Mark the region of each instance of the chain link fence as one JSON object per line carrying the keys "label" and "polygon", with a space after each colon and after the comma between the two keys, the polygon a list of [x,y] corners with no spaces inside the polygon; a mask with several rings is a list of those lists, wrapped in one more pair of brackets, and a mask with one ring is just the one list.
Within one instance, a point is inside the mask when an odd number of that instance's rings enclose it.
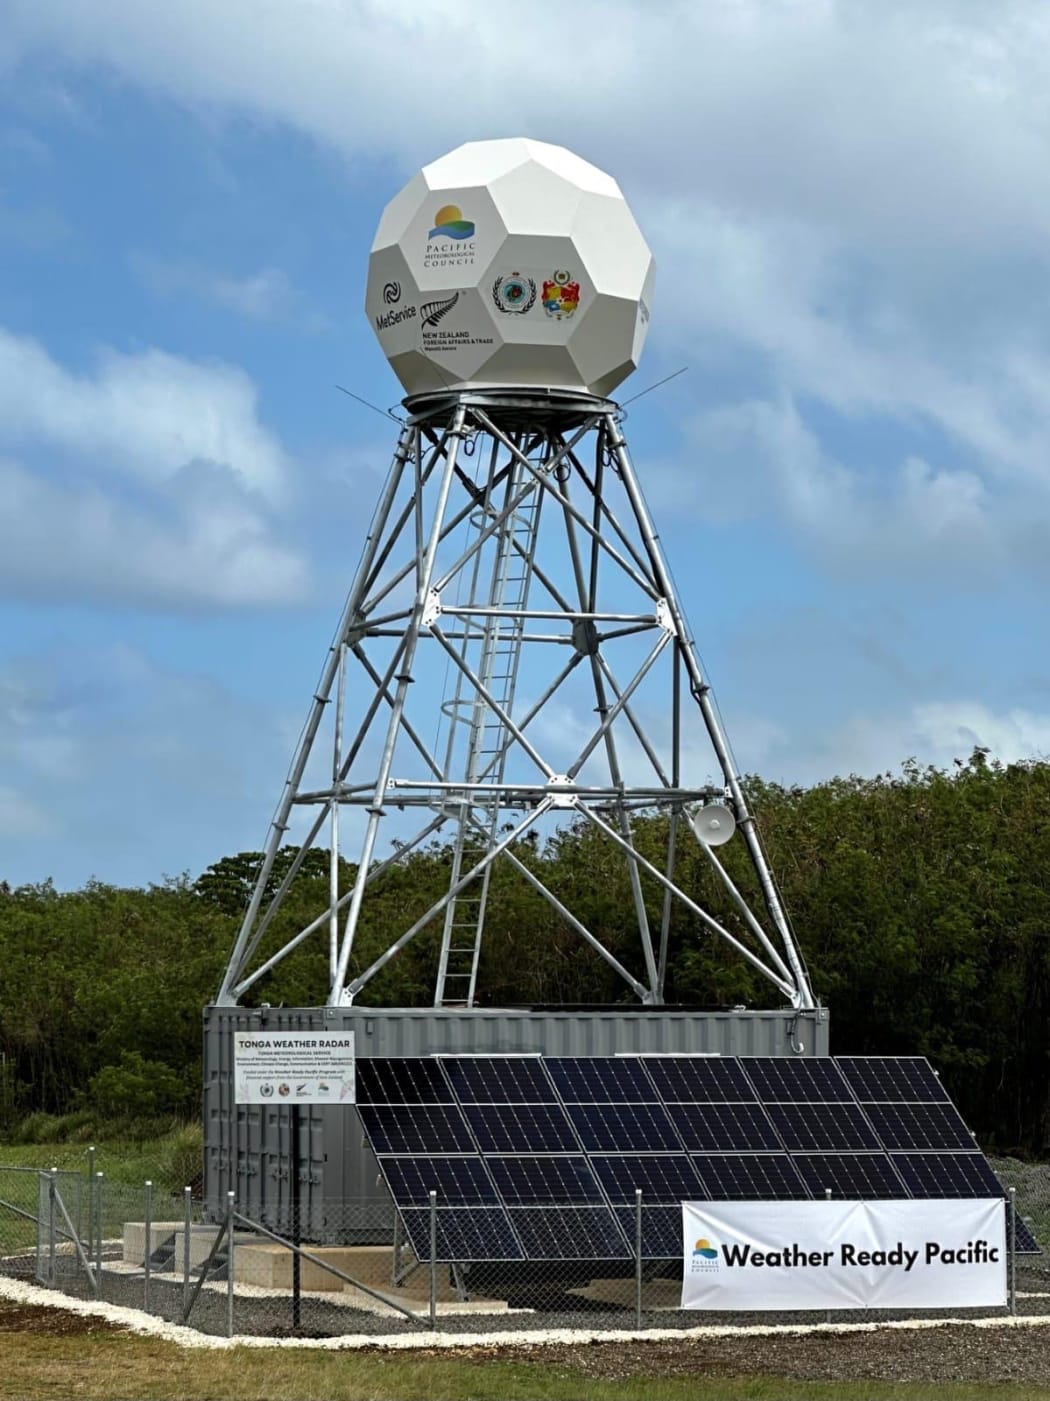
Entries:
{"label": "chain link fence", "polygon": [[[655,1213],[677,1210],[637,1203],[622,1209],[624,1236],[633,1242],[633,1258],[454,1261],[453,1226],[435,1203],[402,1217],[387,1204],[356,1199],[326,1204],[321,1233],[314,1212],[300,1233],[293,1213],[283,1234],[241,1212],[233,1194],[210,1220],[189,1188],[174,1196],[157,1191],[150,1182],[130,1186],[101,1170],[91,1149],[79,1169],[0,1166],[0,1273],[41,1283],[70,1295],[128,1306],[211,1334],[283,1337],[384,1337],[433,1329],[473,1335],[522,1331],[686,1329],[705,1322],[746,1325],[778,1322],[871,1321],[909,1316],[883,1310],[784,1313],[708,1314],[680,1309],[682,1265],[670,1236],[667,1259],[651,1258]],[[1016,1204],[1017,1215],[1041,1242],[1050,1242],[1050,1167],[1001,1158],[992,1162]],[[1012,1312],[1044,1313],[1050,1298],[1049,1257],[1016,1253],[1008,1261]],[[455,1223],[460,1245],[480,1228],[474,1208]],[[975,1317],[1003,1310],[966,1310]]]}

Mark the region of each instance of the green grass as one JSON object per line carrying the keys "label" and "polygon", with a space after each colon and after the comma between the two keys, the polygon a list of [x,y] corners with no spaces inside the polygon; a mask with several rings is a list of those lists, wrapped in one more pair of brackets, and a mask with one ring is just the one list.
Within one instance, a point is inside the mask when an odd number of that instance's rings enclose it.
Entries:
{"label": "green grass", "polygon": [[[182,1218],[181,1191],[200,1171],[201,1131],[197,1125],[175,1125],[164,1133],[146,1138],[121,1136],[102,1140],[95,1145],[94,1170],[103,1173],[103,1227],[105,1236],[120,1235],[125,1220],[142,1218],[145,1181],[152,1181],[155,1219],[174,1214]],[[91,1157],[88,1144],[62,1142],[54,1143],[0,1143],[0,1203],[9,1203],[25,1212],[37,1212],[38,1179],[34,1173],[10,1171],[11,1167],[60,1168],[60,1189],[70,1215],[77,1222],[79,1205],[81,1226],[86,1229],[87,1179]],[[37,1237],[34,1223],[0,1205],[0,1254],[14,1253],[32,1245]]]}
{"label": "green grass", "polygon": [[9,1401],[48,1401],[59,1397],[87,1401],[131,1395],[142,1401],[270,1401],[309,1401],[322,1396],[337,1401],[424,1401],[626,1401],[817,1401],[1043,1401],[1048,1401],[1050,1391],[1019,1385],[799,1382],[776,1377],[692,1377],[665,1379],[636,1375],[613,1381],[593,1380],[567,1364],[549,1365],[539,1354],[534,1362],[501,1361],[495,1351],[471,1358],[430,1353],[392,1354],[243,1349],[215,1352],[185,1350],[163,1342],[103,1331],[67,1337],[2,1332],[4,1365],[0,1372],[0,1399]]}

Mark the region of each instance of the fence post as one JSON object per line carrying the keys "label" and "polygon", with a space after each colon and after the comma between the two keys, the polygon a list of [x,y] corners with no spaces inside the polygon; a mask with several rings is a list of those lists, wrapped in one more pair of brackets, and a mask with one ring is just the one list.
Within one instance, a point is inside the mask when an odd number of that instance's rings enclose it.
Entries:
{"label": "fence post", "polygon": [[[825,1198],[829,1203],[832,1199],[832,1188],[825,1188]],[[832,1320],[831,1315],[831,1311],[829,1308],[826,1312],[826,1317],[825,1319],[826,1323],[830,1324]]]}
{"label": "fence post", "polygon": [[144,1232],[145,1236],[144,1259],[144,1279],[143,1304],[144,1310],[148,1313],[150,1306],[151,1277],[152,1231],[152,1180],[146,1180],[144,1186]]}
{"label": "fence post", "polygon": [[48,1216],[48,1282],[54,1285],[56,1276],[56,1195],[57,1167],[53,1166],[50,1170],[48,1196],[49,1205]]}
{"label": "fence post", "polygon": [[635,1222],[635,1246],[636,1268],[635,1290],[636,1298],[636,1325],[639,1331],[642,1326],[642,1200],[643,1194],[641,1189],[636,1189],[635,1194],[636,1217]]}
{"label": "fence post", "polygon": [[429,1281],[429,1305],[430,1327],[436,1328],[437,1265],[436,1260],[437,1238],[437,1191],[432,1189],[429,1193],[429,1236],[430,1240]]}
{"label": "fence post", "polygon": [[192,1189],[189,1185],[184,1190],[184,1249],[183,1272],[183,1313],[185,1317],[188,1305],[190,1288],[190,1271],[191,1267],[190,1254],[192,1222]]}
{"label": "fence post", "polygon": [[227,1294],[226,1319],[226,1337],[232,1338],[234,1331],[234,1273],[235,1259],[234,1236],[234,1191],[230,1190],[227,1194]]}
{"label": "fence post", "polygon": [[87,1152],[88,1161],[87,1174],[88,1178],[87,1189],[87,1245],[88,1255],[92,1254],[93,1248],[94,1224],[95,1155],[96,1150],[94,1145],[89,1145]]}
{"label": "fence post", "polygon": [[95,1206],[96,1220],[96,1276],[99,1292],[99,1298],[102,1298],[102,1261],[103,1239],[103,1199],[104,1173],[99,1170],[96,1174]]}
{"label": "fence post", "polygon": [[1009,1188],[1010,1208],[1010,1283],[1009,1287],[1010,1299],[1010,1313],[1016,1315],[1017,1309],[1016,1286],[1016,1188],[1012,1186]]}

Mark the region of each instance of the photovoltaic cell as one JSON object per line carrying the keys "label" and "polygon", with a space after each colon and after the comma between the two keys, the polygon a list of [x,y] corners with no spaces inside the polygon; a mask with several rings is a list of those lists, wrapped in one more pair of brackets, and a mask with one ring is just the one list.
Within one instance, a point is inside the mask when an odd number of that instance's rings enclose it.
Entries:
{"label": "photovoltaic cell", "polygon": [[557,1105],[533,1105],[469,1104],[462,1109],[484,1153],[553,1153],[579,1150],[579,1144],[564,1111]]}
{"label": "photovoltaic cell", "polygon": [[681,1103],[669,1105],[669,1112],[686,1148],[693,1150],[778,1150],[782,1146],[764,1108],[756,1103],[731,1104],[727,1103],[692,1104]]}
{"label": "photovoltaic cell", "polygon": [[930,1199],[1004,1196],[1003,1187],[983,1155],[977,1152],[960,1153],[895,1153],[892,1159],[914,1197]]}
{"label": "photovoltaic cell", "polygon": [[829,1188],[835,1197],[864,1200],[905,1198],[908,1194],[902,1179],[897,1173],[889,1157],[883,1153],[857,1154],[839,1153],[825,1153],[817,1155],[795,1154],[793,1162],[815,1198],[821,1198]]}
{"label": "photovoltaic cell", "polygon": [[398,1206],[428,1205],[430,1190],[436,1190],[438,1205],[498,1205],[497,1193],[489,1172],[480,1157],[383,1158],[380,1163],[395,1202]]}
{"label": "photovoltaic cell", "polygon": [[562,1099],[567,1103],[594,1102],[654,1102],[658,1100],[657,1092],[638,1059],[625,1057],[609,1058],[550,1058],[545,1061],[545,1065]]}
{"label": "photovoltaic cell", "polygon": [[476,1147],[460,1109],[453,1105],[388,1104],[384,1105],[359,1105],[359,1111],[362,1123],[377,1155],[388,1153],[418,1155],[460,1153],[476,1153]]}
{"label": "photovoltaic cell", "polygon": [[[980,1152],[957,1153],[893,1154],[893,1161],[915,1197],[927,1199],[1005,1197],[1004,1187]],[[1038,1241],[1018,1212],[1016,1223],[1016,1246],[1018,1253],[1042,1253]]]}
{"label": "photovoltaic cell", "polygon": [[[498,1207],[445,1207],[436,1212],[437,1240],[436,1259],[442,1262],[475,1261],[522,1260],[523,1252],[503,1209]],[[409,1242],[418,1260],[430,1261],[430,1210],[413,1208],[400,1211]]]}
{"label": "photovoltaic cell", "polygon": [[539,1057],[510,1058],[506,1057],[442,1057],[441,1062],[458,1099],[464,1105],[471,1103],[507,1103],[528,1104],[557,1103],[557,1095]]}
{"label": "photovoltaic cell", "polygon": [[608,1198],[614,1203],[634,1203],[636,1189],[642,1189],[644,1202],[651,1204],[669,1204],[703,1198],[707,1195],[688,1157],[683,1154],[658,1156],[624,1154],[591,1156],[591,1164]]}
{"label": "photovoltaic cell", "polygon": [[[681,1260],[683,1248],[682,1210],[680,1206],[656,1206],[648,1207],[642,1206],[642,1248],[643,1258]],[[634,1250],[637,1225],[635,1209],[630,1207],[616,1207],[615,1214],[619,1225],[629,1241],[632,1254]]]}
{"label": "photovoltaic cell", "polygon": [[609,1104],[581,1104],[569,1106],[568,1113],[586,1151],[622,1150],[627,1151],[642,1151],[677,1150],[681,1148],[681,1141],[665,1109],[657,1104]]}
{"label": "photovoltaic cell", "polygon": [[631,1255],[626,1239],[621,1233],[609,1207],[509,1207],[508,1215],[515,1232],[521,1240],[527,1258],[538,1260],[572,1260],[625,1259]]}
{"label": "photovoltaic cell", "polygon": [[642,1063],[664,1102],[734,1102],[755,1100],[755,1094],[737,1059],[710,1057],[644,1057]]}
{"label": "photovoltaic cell", "polygon": [[877,1149],[882,1146],[856,1104],[819,1103],[771,1104],[767,1106],[769,1115],[788,1151],[826,1150]]}
{"label": "photovoltaic cell", "polygon": [[885,1146],[892,1150],[974,1149],[974,1140],[956,1109],[950,1104],[867,1104],[865,1110]]}
{"label": "photovoltaic cell", "polygon": [[442,1072],[440,1064],[433,1058],[362,1058],[356,1061],[356,1095],[358,1104],[455,1103],[455,1097]]}
{"label": "photovoltaic cell", "polygon": [[[546,1259],[629,1260],[634,1249],[636,1188],[642,1191],[643,1252],[649,1259],[680,1257],[681,1200],[801,1200],[832,1193],[853,1198],[1004,1196],[1003,1188],[923,1057],[829,1059],[666,1057],[552,1058],[527,1057],[362,1058],[358,1063],[358,1111],[419,1259],[429,1258],[429,1191],[437,1192],[438,1256],[443,1261]],[[1017,1245],[1021,1252],[1039,1248],[1026,1223],[1017,1217]]]}
{"label": "photovoltaic cell", "polygon": [[539,1157],[535,1156],[491,1157],[487,1160],[494,1182],[505,1202],[525,1204],[568,1204],[587,1201],[603,1203],[602,1192],[587,1160],[581,1156]]}
{"label": "photovoltaic cell", "polygon": [[847,1057],[837,1059],[838,1065],[857,1098],[862,1101],[950,1103],[950,1097],[924,1057]]}
{"label": "photovoltaic cell", "polygon": [[759,1099],[764,1102],[852,1102],[853,1096],[851,1090],[834,1062],[825,1058],[752,1057],[742,1061],[745,1072],[753,1085]]}
{"label": "photovoltaic cell", "polygon": [[786,1154],[715,1154],[693,1155],[693,1161],[707,1194],[714,1200],[783,1200],[808,1199],[807,1188]]}

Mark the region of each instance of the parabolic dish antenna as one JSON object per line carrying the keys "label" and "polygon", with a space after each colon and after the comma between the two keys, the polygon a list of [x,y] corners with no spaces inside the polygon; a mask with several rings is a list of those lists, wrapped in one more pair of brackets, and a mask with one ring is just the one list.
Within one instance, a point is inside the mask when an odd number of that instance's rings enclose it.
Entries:
{"label": "parabolic dish antenna", "polygon": [[384,209],[370,257],[365,309],[383,350],[408,395],[480,388],[543,387],[607,395],[637,367],[648,326],[654,277],[654,259],[614,179],[562,147],[520,138],[467,143],[421,170]]}

